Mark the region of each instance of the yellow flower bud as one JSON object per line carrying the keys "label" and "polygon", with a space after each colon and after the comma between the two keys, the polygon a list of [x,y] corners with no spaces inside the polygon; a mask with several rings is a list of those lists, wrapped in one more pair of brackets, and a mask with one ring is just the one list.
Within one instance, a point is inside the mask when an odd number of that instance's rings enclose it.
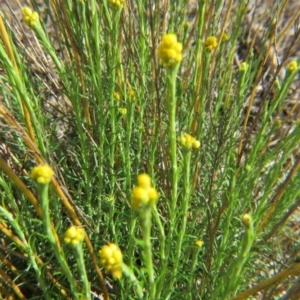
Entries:
{"label": "yellow flower bud", "polygon": [[54,174],[54,173],[50,166],[46,165],[40,165],[38,166],[33,168],[32,172],[31,173],[31,178],[36,182],[39,184],[49,184]]}
{"label": "yellow flower bud", "polygon": [[32,27],[36,26],[39,21],[39,16],[37,12],[33,11],[32,10],[32,9],[28,7],[24,7],[23,10],[23,16],[26,23],[31,27]]}
{"label": "yellow flower bud", "polygon": [[247,70],[248,66],[249,65],[245,62],[242,62],[239,68],[239,69],[241,72],[245,72]]}
{"label": "yellow flower bud", "polygon": [[190,23],[186,21],[186,22],[183,23],[183,25],[187,30],[190,26]]}
{"label": "yellow flower bud", "polygon": [[186,134],[186,142],[185,147],[187,148],[191,148],[195,139],[190,135],[188,134]]}
{"label": "yellow flower bud", "polygon": [[155,204],[159,196],[159,194],[155,188],[151,187],[148,192],[149,198],[149,204],[153,205],[154,204]]}
{"label": "yellow flower bud", "polygon": [[179,137],[179,142],[183,147],[186,143],[186,140],[185,135],[183,135]]}
{"label": "yellow flower bud", "polygon": [[122,267],[119,265],[112,267],[110,271],[112,275],[115,279],[120,279],[122,276]]}
{"label": "yellow flower bud", "polygon": [[109,0],[109,4],[113,7],[119,9],[117,8],[122,8],[123,4],[124,4],[124,0]]}
{"label": "yellow flower bud", "polygon": [[136,92],[132,89],[130,89],[129,92],[129,99],[130,101],[134,101],[135,99]]}
{"label": "yellow flower bud", "polygon": [[211,51],[215,48],[217,47],[217,44],[218,46],[217,40],[215,36],[210,36],[212,37],[208,37],[204,43],[204,45],[206,49],[206,50]]}
{"label": "yellow flower bud", "polygon": [[114,99],[118,100],[118,102],[121,98],[121,97],[120,93],[119,93],[115,91],[113,94]]}
{"label": "yellow flower bud", "polygon": [[202,240],[198,240],[195,242],[196,246],[199,246],[197,247],[202,248],[203,244],[204,244]]}
{"label": "yellow flower bud", "polygon": [[247,213],[242,216],[242,221],[245,226],[245,227],[249,228],[250,225],[252,221],[251,215]]}
{"label": "yellow flower bud", "polygon": [[138,186],[139,186],[146,189],[147,187],[148,189],[151,185],[151,179],[149,175],[145,173],[141,173],[143,174],[139,174],[137,178],[137,182]]}
{"label": "yellow flower bud", "polygon": [[113,277],[119,279],[117,278],[121,278],[122,274],[122,270],[123,256],[121,251],[117,245],[113,243],[111,243],[111,244],[103,246],[101,250],[99,252],[100,260],[101,264],[105,267],[106,270],[110,271]]}
{"label": "yellow flower bud", "polygon": [[296,61],[292,61],[288,64],[287,69],[289,72],[293,72],[298,70],[298,65]]}
{"label": "yellow flower bud", "polygon": [[223,34],[222,41],[223,42],[225,42],[229,40],[230,38],[230,37],[226,32]]}
{"label": "yellow flower bud", "polygon": [[188,134],[183,134],[179,139],[180,144],[184,147],[188,149],[191,149],[192,147],[197,149],[201,146],[200,141],[196,140],[195,138]]}
{"label": "yellow flower bud", "polygon": [[144,173],[143,174],[139,174],[137,178],[137,183],[138,185],[132,189],[132,208],[137,209],[147,206],[155,204],[159,196],[158,192],[155,188],[151,187],[151,179],[149,175]]}
{"label": "yellow flower bud", "polygon": [[193,143],[192,147],[196,149],[199,149],[201,145],[200,141],[197,140],[196,139]]}
{"label": "yellow flower bud", "polygon": [[170,33],[165,35],[164,35],[162,39],[162,43],[166,48],[170,48],[174,46],[173,45],[177,43],[177,38],[175,34]]}
{"label": "yellow flower bud", "polygon": [[119,112],[123,115],[125,116],[127,113],[127,109],[125,108],[119,108]]}
{"label": "yellow flower bud", "polygon": [[160,60],[161,63],[167,68],[176,66],[177,64],[181,62],[182,58],[182,44],[178,42],[177,43],[177,38],[175,34],[170,33],[163,36],[162,41],[158,48],[158,56]]}
{"label": "yellow flower bud", "polygon": [[139,208],[140,206],[145,205],[149,202],[149,196],[148,189],[143,188],[138,186],[139,187],[134,187],[132,191],[132,199],[133,197],[132,203],[132,207],[135,209]]}
{"label": "yellow flower bud", "polygon": [[75,246],[83,242],[85,234],[85,232],[83,228],[79,228],[74,226],[72,226],[67,229],[67,230],[64,237],[64,240],[66,244],[69,244],[74,247]]}

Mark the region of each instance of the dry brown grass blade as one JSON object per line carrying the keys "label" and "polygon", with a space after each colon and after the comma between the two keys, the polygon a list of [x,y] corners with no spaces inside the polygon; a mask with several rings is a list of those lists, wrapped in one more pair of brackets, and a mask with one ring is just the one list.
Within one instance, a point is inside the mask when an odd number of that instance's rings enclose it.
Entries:
{"label": "dry brown grass blade", "polygon": [[[3,40],[3,44],[4,44],[8,55],[13,65],[15,70],[18,77],[20,77],[20,76],[17,64],[14,55],[9,37],[1,15],[0,13],[0,33]],[[25,103],[23,99],[21,97],[22,106],[24,114],[26,126],[29,134],[30,139],[35,142],[35,137],[34,130],[32,126],[30,115]]]}
{"label": "dry brown grass blade", "polygon": [[0,275],[1,279],[3,279],[10,287],[14,292],[18,298],[19,299],[23,299],[25,300],[26,298],[25,296],[20,289],[17,284],[15,284],[13,280],[6,274],[6,272],[1,269],[0,270]]}
{"label": "dry brown grass blade", "polygon": [[241,300],[246,299],[250,296],[255,294],[258,292],[271,286],[278,282],[282,282],[285,279],[290,276],[295,275],[300,273],[300,263],[297,263],[292,267],[281,272],[273,276],[273,277],[263,281],[254,287],[243,292],[232,298],[230,299],[233,300]]}
{"label": "dry brown grass blade", "polygon": [[258,233],[262,231],[264,229],[264,225],[268,223],[269,219],[271,218],[277,204],[280,200],[286,188],[293,178],[297,173],[298,168],[299,170],[300,164],[300,158],[299,156],[296,162],[293,167],[289,173],[287,177],[284,181],[278,188],[272,200],[270,201],[271,205],[266,213],[264,218],[260,223],[257,231]]}
{"label": "dry brown grass blade", "polygon": [[[68,15],[66,5],[66,4],[67,3],[54,0],[52,2],[51,0],[52,7],[55,13],[57,14],[57,7],[61,7],[63,12],[60,16],[61,17],[57,17],[57,20],[60,20],[59,24],[61,28],[65,28],[65,31],[68,37],[71,44],[72,49],[74,56],[74,60],[75,58],[77,72],[80,80],[81,88],[83,94],[84,96],[86,91],[85,84],[82,69],[82,61],[80,56],[78,47],[74,38],[72,31],[72,27],[67,16]],[[90,125],[88,129],[90,134],[92,134],[91,129],[92,122],[89,110],[89,105],[88,101],[84,98],[83,99],[83,103],[84,113],[86,120],[87,124]]]}

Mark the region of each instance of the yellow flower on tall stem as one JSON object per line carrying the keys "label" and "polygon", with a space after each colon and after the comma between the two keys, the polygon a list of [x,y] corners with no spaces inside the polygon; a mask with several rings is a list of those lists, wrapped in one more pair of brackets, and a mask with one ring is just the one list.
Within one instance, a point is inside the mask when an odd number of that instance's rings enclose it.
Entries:
{"label": "yellow flower on tall stem", "polygon": [[83,242],[85,234],[85,232],[83,228],[79,228],[75,226],[72,226],[68,228],[65,234],[64,239],[65,243],[69,244],[73,247]]}
{"label": "yellow flower on tall stem", "polygon": [[149,175],[144,173],[139,175],[138,174],[137,183],[138,185],[132,189],[132,207],[133,209],[137,209],[144,208],[148,206],[149,207],[155,204],[159,196],[158,192],[157,191],[154,187],[151,187],[151,179]]}
{"label": "yellow flower on tall stem", "polygon": [[40,165],[38,166],[33,168],[32,172],[31,173],[31,178],[39,184],[49,184],[54,174],[54,172],[49,165]]}
{"label": "yellow flower on tall stem", "polygon": [[215,48],[216,48],[218,44],[217,41],[216,37],[214,36],[210,36],[212,37],[208,37],[204,43],[205,49],[209,51],[211,51]]}
{"label": "yellow flower on tall stem", "polygon": [[166,68],[174,67],[180,63],[182,59],[182,45],[181,43],[177,41],[177,38],[175,34],[169,33],[165,35],[164,35],[162,39],[162,41],[158,48],[158,56],[162,65]]}
{"label": "yellow flower on tall stem", "polygon": [[122,277],[122,271],[123,257],[122,253],[120,249],[116,244],[112,243],[108,245],[103,246],[101,250],[99,250],[100,260],[101,263],[105,268],[107,270],[111,273],[114,278],[118,279]]}
{"label": "yellow flower on tall stem", "polygon": [[297,71],[299,69],[298,65],[296,61],[292,61],[288,64],[287,69],[290,73],[291,72]]}
{"label": "yellow flower on tall stem", "polygon": [[39,17],[38,13],[34,11],[30,8],[25,6],[23,9],[23,15],[25,22],[29,25],[27,26],[33,27],[37,25],[39,21]]}

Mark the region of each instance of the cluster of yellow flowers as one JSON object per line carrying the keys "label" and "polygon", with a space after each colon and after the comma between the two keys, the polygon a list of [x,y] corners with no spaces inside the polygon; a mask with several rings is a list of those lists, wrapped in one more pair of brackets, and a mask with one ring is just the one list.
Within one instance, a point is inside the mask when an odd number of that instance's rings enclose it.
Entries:
{"label": "cluster of yellow flowers", "polygon": [[119,111],[122,115],[126,115],[127,113],[127,109],[125,108],[119,108]]}
{"label": "cluster of yellow flowers", "polygon": [[197,240],[195,243],[196,246],[200,248],[202,248],[202,247],[204,243],[202,240]]}
{"label": "cluster of yellow flowers", "polygon": [[85,232],[83,228],[79,228],[74,226],[72,226],[67,229],[67,230],[64,237],[64,240],[66,244],[70,244],[73,247],[77,246],[78,244],[83,242],[85,234]]}
{"label": "cluster of yellow flowers", "polygon": [[101,250],[99,250],[100,260],[101,263],[105,268],[107,270],[111,273],[113,277],[118,279],[121,278],[122,274],[123,255],[120,249],[116,244],[112,243],[108,245],[103,246]]}
{"label": "cluster of yellow flowers", "polygon": [[115,91],[113,94],[114,99],[118,101],[121,100],[121,94],[119,92]]}
{"label": "cluster of yellow flowers", "polygon": [[136,94],[135,90],[131,89],[129,91],[129,99],[132,103],[135,99]]}
{"label": "cluster of yellow flowers", "polygon": [[31,27],[32,27],[36,26],[39,21],[39,17],[38,13],[34,11],[30,8],[28,7],[24,7],[23,10],[23,16],[26,23]]}
{"label": "cluster of yellow flowers", "polygon": [[177,41],[177,38],[175,34],[170,33],[163,36],[162,41],[158,48],[158,56],[160,60],[164,67],[169,68],[169,67],[173,67],[181,62],[182,58],[182,45],[181,43]]}
{"label": "cluster of yellow flowers", "polygon": [[137,176],[137,186],[133,188],[132,193],[132,208],[137,209],[147,206],[151,206],[155,204],[159,196],[158,192],[155,188],[151,187],[151,179],[149,175],[144,173]]}
{"label": "cluster of yellow flowers", "polygon": [[299,69],[298,65],[296,61],[292,61],[288,64],[287,69],[290,73],[291,72],[297,71]]}
{"label": "cluster of yellow flowers", "polygon": [[225,32],[223,35],[222,40],[222,42],[225,42],[229,40],[230,38],[229,34]]}
{"label": "cluster of yellow flowers", "polygon": [[122,7],[124,3],[124,0],[109,0],[109,4],[113,7],[117,8],[117,9]]}
{"label": "cluster of yellow flowers", "polygon": [[239,68],[239,69],[241,72],[245,72],[247,70],[248,66],[249,65],[245,62],[242,62]]}
{"label": "cluster of yellow flowers", "polygon": [[46,165],[40,165],[38,166],[33,168],[32,172],[31,173],[31,178],[36,182],[39,184],[49,184],[54,174],[54,173],[50,166]]}
{"label": "cluster of yellow flowers", "polygon": [[179,139],[180,144],[184,147],[188,149],[194,148],[196,149],[200,148],[200,141],[196,140],[195,138],[188,134],[183,134]]}
{"label": "cluster of yellow flowers", "polygon": [[210,36],[212,37],[208,37],[204,43],[205,49],[209,51],[211,51],[215,48],[216,48],[218,44],[217,41],[216,37],[214,36]]}

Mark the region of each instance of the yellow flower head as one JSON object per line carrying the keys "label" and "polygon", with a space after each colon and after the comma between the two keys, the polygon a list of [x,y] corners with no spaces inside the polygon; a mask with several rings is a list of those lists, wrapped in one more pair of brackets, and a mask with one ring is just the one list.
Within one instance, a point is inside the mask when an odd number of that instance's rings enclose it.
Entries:
{"label": "yellow flower head", "polygon": [[132,102],[135,100],[136,92],[132,89],[130,89],[129,92],[129,100]]}
{"label": "yellow flower head", "polygon": [[206,50],[211,51],[215,48],[217,47],[217,44],[218,46],[217,40],[215,36],[210,36],[212,37],[208,37],[204,43],[204,45],[206,49]]}
{"label": "yellow flower head", "polygon": [[137,186],[138,187],[134,187],[132,191],[132,198],[133,198],[132,202],[132,206],[134,209],[138,209],[141,206],[147,205],[149,202],[149,196],[148,189],[146,188],[141,187]]}
{"label": "yellow flower head", "polygon": [[298,65],[296,61],[292,61],[288,64],[287,69],[289,72],[293,72],[298,70]]}
{"label": "yellow flower head", "polygon": [[245,72],[247,70],[248,66],[249,65],[245,62],[242,62],[239,68],[239,69],[241,72]]}
{"label": "yellow flower head", "polygon": [[118,9],[123,7],[124,1],[125,0],[109,0],[109,4],[113,7]]}
{"label": "yellow flower head", "polygon": [[122,115],[126,115],[127,113],[127,109],[125,108],[119,108],[119,111]]}
{"label": "yellow flower head", "polygon": [[121,278],[122,274],[122,269],[123,257],[122,253],[120,249],[116,244],[112,243],[108,245],[103,246],[101,250],[99,250],[100,261],[101,263],[105,268],[107,270],[113,275],[113,277],[118,279]]}
{"label": "yellow flower head", "polygon": [[183,134],[179,139],[180,144],[184,147],[188,149],[194,148],[197,149],[200,147],[200,141],[196,140],[195,138],[188,134]]}
{"label": "yellow flower head", "polygon": [[148,174],[144,173],[137,175],[137,182],[138,186],[146,189],[151,187],[151,178]]}
{"label": "yellow flower head", "polygon": [[121,97],[120,93],[119,93],[115,91],[113,94],[114,99],[119,101],[121,98]]}
{"label": "yellow flower head", "polygon": [[31,173],[31,178],[36,182],[39,184],[49,184],[54,174],[54,173],[50,166],[46,165],[40,165],[38,166],[33,168],[32,172]]}
{"label": "yellow flower head", "polygon": [[196,246],[199,246],[197,247],[202,248],[203,244],[204,244],[202,240],[198,240],[195,242]]}
{"label": "yellow flower head", "polygon": [[158,48],[158,57],[163,66],[166,68],[174,67],[180,63],[182,59],[182,44],[178,42],[177,43],[177,38],[175,34],[170,33],[163,36],[162,41]]}
{"label": "yellow flower head", "polygon": [[74,247],[75,246],[83,242],[85,234],[85,232],[83,228],[79,228],[74,226],[72,226],[68,228],[65,234],[64,239],[65,243],[69,244]]}
{"label": "yellow flower head", "polygon": [[190,23],[187,21],[183,23],[183,25],[187,30],[190,26]]}
{"label": "yellow flower head", "polygon": [[151,187],[151,179],[149,175],[144,173],[137,176],[137,186],[132,189],[132,208],[137,209],[141,208],[142,207],[150,206],[154,205],[157,201],[159,194],[155,188]]}
{"label": "yellow flower head", "polygon": [[155,188],[151,187],[150,187],[148,191],[149,199],[149,204],[151,205],[155,204],[158,198],[159,198],[159,194]]}
{"label": "yellow flower head", "polygon": [[23,7],[23,16],[25,21],[30,27],[34,27],[38,24],[39,20],[39,16],[37,12],[33,11],[31,8],[27,7]]}
{"label": "yellow flower head", "polygon": [[245,227],[249,228],[252,221],[252,218],[250,214],[247,213],[242,216],[242,221],[245,226]]}
{"label": "yellow flower head", "polygon": [[223,42],[225,42],[229,40],[230,38],[230,37],[226,32],[223,34],[222,41]]}

